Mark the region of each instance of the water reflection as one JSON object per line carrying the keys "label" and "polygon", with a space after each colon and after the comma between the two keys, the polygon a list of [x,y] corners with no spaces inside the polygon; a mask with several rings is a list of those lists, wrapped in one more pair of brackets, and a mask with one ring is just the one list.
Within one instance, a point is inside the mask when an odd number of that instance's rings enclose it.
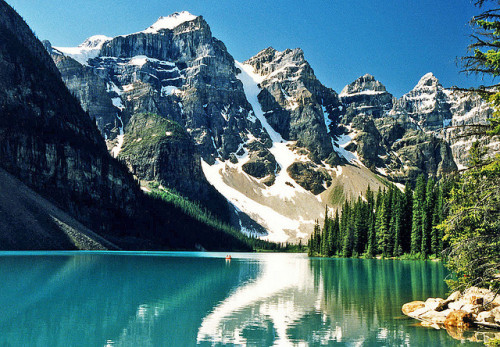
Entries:
{"label": "water reflection", "polygon": [[224,299],[242,281],[251,280],[255,275],[255,265],[240,266],[237,262],[227,268],[224,259],[212,258],[146,256],[120,256],[91,254],[71,256],[46,256],[0,257],[0,273],[2,285],[0,289],[0,306],[2,310],[0,317],[0,345],[15,346],[66,346],[83,345],[102,346],[107,345],[130,346],[186,346],[195,344],[197,331],[202,319],[219,301]]}
{"label": "water reflection", "polygon": [[300,255],[275,255],[262,258],[260,272],[256,279],[236,289],[209,314],[203,320],[197,335],[197,342],[215,345],[228,344],[267,346],[276,345],[321,345],[325,344],[356,345],[389,345],[436,346],[453,344],[453,340],[445,333],[416,326],[414,321],[405,318],[401,313],[402,303],[420,298],[443,296],[447,293],[443,280],[446,275],[444,267],[440,263],[405,261],[344,259],[308,259]]}
{"label": "water reflection", "polygon": [[221,303],[207,316],[203,320],[197,336],[197,342],[208,341],[215,343],[232,343],[239,344],[256,343],[260,345],[270,344],[287,345],[291,344],[288,332],[289,327],[309,311],[314,310],[320,301],[319,288],[314,286],[314,280],[308,262],[303,260],[303,256],[294,256],[286,254],[273,254],[265,257],[262,261],[259,276],[254,280],[249,282],[235,290],[228,298]]}
{"label": "water reflection", "polygon": [[336,344],[345,345],[398,345],[427,346],[449,345],[455,343],[446,332],[417,327],[412,320],[403,318],[400,309],[402,304],[411,300],[445,295],[444,277],[446,272],[440,263],[344,259],[308,259],[305,255],[282,254],[234,254],[231,262],[226,263],[224,254],[192,254],[176,253],[168,255],[117,255],[87,254],[52,256],[0,256],[0,308],[0,346],[71,346],[75,345],[110,346],[146,346],[251,345],[255,346]]}

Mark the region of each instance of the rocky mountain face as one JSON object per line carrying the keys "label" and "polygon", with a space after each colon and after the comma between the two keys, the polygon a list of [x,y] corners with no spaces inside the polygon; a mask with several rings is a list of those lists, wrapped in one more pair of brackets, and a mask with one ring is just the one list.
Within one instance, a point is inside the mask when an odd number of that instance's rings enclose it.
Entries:
{"label": "rocky mountain face", "polygon": [[154,181],[187,193],[193,200],[211,201],[214,205],[217,200],[219,205],[228,205],[218,195],[216,190],[208,184],[203,174],[200,163],[200,156],[191,138],[184,128],[177,123],[173,121],[154,114],[139,113],[132,116],[125,129],[126,136],[120,153],[120,158],[128,163],[130,171],[136,176],[146,181]]}
{"label": "rocky mountain face", "polygon": [[304,54],[301,49],[287,50],[279,52],[272,48],[267,48],[244,63],[252,67],[255,73],[262,77],[259,85],[262,90],[259,94],[258,98],[266,119],[270,126],[286,140],[297,141],[298,145],[307,148],[314,158],[325,159],[334,154],[331,139],[328,133],[332,130],[336,129],[342,109],[337,95],[333,90],[322,85],[315,76],[312,68],[304,58]]}
{"label": "rocky mountain face", "polygon": [[[34,37],[29,28],[15,12],[5,3],[0,2],[0,27],[2,39],[0,43],[0,65],[1,69],[0,82],[0,161],[3,168],[37,190],[52,197],[55,201],[66,208],[92,228],[112,228],[106,221],[108,217],[107,211],[114,211],[119,215],[127,215],[132,213],[136,199],[137,188],[132,177],[121,164],[110,159],[101,136],[88,116],[81,108],[77,100],[68,91],[61,80],[57,69],[46,52],[43,45]],[[46,91],[50,85],[50,94]]]}
{"label": "rocky mountain face", "polygon": [[374,118],[382,118],[386,113],[392,109],[393,105],[393,98],[392,94],[388,93],[384,85],[378,81],[372,75],[366,74],[360,77],[350,84],[344,87],[339,96],[343,104],[347,106],[345,112],[344,123],[351,122],[354,117],[358,114],[361,113],[372,116]]}
{"label": "rocky mountain face", "polygon": [[[71,57],[58,54],[52,48],[49,41],[44,42],[47,49],[51,54],[57,67],[59,70],[68,89],[80,100],[82,108],[94,119],[100,131],[106,138],[112,136],[113,129],[117,129],[119,120],[117,118],[117,107],[113,104],[113,100],[108,94],[108,86],[105,80],[99,76],[95,74],[91,68],[87,66],[83,66]],[[114,133],[115,138],[119,133]]]}
{"label": "rocky mountain face", "polygon": [[454,91],[448,95],[451,102],[450,109],[453,115],[450,125],[442,132],[445,139],[451,146],[452,152],[459,169],[469,166],[468,161],[469,156],[468,152],[471,146],[474,141],[479,141],[487,147],[488,151],[488,155],[492,156],[500,151],[500,137],[487,137],[475,134],[477,130],[473,125],[481,125],[488,124],[487,119],[491,117],[493,109],[489,107],[479,95],[470,96],[469,94],[459,91]]}
{"label": "rocky mountain face", "polygon": [[453,139],[452,125],[485,119],[490,111],[479,99],[454,93],[442,87],[432,74],[424,75],[413,90],[399,99],[394,98],[378,80],[367,74],[345,87],[339,95],[318,80],[300,48],[278,51],[270,47],[242,63],[234,60],[223,43],[215,38],[203,17],[181,12],[160,19],[150,27],[140,32],[111,38],[101,35],[93,36],[77,47],[48,47],[68,88],[79,98],[84,108],[96,122],[112,154],[125,162],[133,174],[140,180],[158,182],[193,199],[208,203],[214,198],[213,187],[232,204],[236,212],[235,222],[244,233],[261,235],[253,220],[266,229],[268,239],[276,241],[299,240],[308,236],[316,219],[322,218],[325,206],[339,207],[345,198],[357,198],[369,185],[375,190],[385,185],[381,176],[397,183],[411,182],[420,174],[439,178],[463,165],[467,145]]}
{"label": "rocky mountain face", "polygon": [[[268,136],[251,114],[252,109],[245,97],[241,82],[236,77],[237,70],[232,57],[228,54],[224,44],[212,36],[209,26],[202,17],[196,17],[184,12],[159,19],[153,26],[139,33],[104,39],[93,47],[101,47],[98,54],[88,55],[85,43],[77,48],[52,48],[52,55],[68,87],[81,101],[83,106],[96,121],[114,155],[124,159],[141,179],[154,179],[196,200],[204,200],[212,189],[201,174],[200,155],[207,162],[213,164],[216,158],[226,160],[235,155],[251,137],[266,143]],[[142,158],[121,154],[121,144],[138,140],[134,131],[127,131],[134,116],[140,114],[156,115],[180,124],[190,136],[186,141],[176,144],[177,151],[160,151],[149,157],[156,166],[166,167],[159,162],[168,162],[169,172],[153,175],[140,175],[148,170]],[[148,154],[156,148],[144,148]],[[185,166],[187,159],[190,163],[189,168]],[[185,185],[176,184],[185,180]],[[71,58],[79,59],[81,64]]]}
{"label": "rocky mountain face", "polygon": [[[111,157],[96,124],[82,108],[79,101],[66,87],[56,66],[42,43],[38,41],[21,17],[4,1],[0,0],[0,103],[0,174],[2,178],[2,192],[0,196],[0,249],[56,249],[95,248],[162,249],[171,248],[195,249],[196,245],[210,249],[231,248],[250,249],[240,239],[193,219],[178,208],[162,201],[144,195],[132,174],[123,163]],[[84,82],[90,89],[77,94],[83,98],[91,95],[103,85],[93,84],[100,81],[87,72],[81,76],[90,78]],[[58,56],[67,71],[81,71],[81,66],[74,59]],[[96,110],[93,99],[89,98],[89,110]],[[20,231],[19,225],[26,225]]]}
{"label": "rocky mountain face", "polygon": [[[113,155],[124,161],[137,178],[146,181],[156,181],[189,197],[209,204],[215,197],[212,184],[235,205],[238,216],[237,223],[248,233],[256,233],[261,228],[249,222],[248,213],[266,227],[268,222],[258,209],[250,209],[239,200],[224,193],[224,189],[244,194],[251,188],[262,198],[272,189],[277,192],[282,184],[292,190],[298,189],[312,201],[314,212],[302,215],[309,225],[325,209],[315,195],[325,192],[333,180],[324,165],[335,165],[344,161],[333,149],[330,132],[336,130],[341,111],[340,102],[335,92],[323,86],[315,77],[301,50],[279,52],[269,49],[243,64],[234,61],[222,42],[213,37],[210,28],[203,18],[183,12],[160,19],[148,29],[137,33],[111,38],[96,35],[76,48],[54,47],[46,43],[68,87],[81,101],[82,105],[95,120]],[[238,174],[223,182],[224,188],[218,187],[213,175],[207,173],[207,166],[213,170],[224,164],[237,170]],[[263,203],[273,210],[280,199]],[[164,127],[173,126],[174,131],[163,131]],[[265,69],[253,69],[263,64],[267,64]],[[255,82],[254,78],[261,79],[262,86]],[[216,176],[221,180],[223,169]]]}
{"label": "rocky mountain face", "polygon": [[432,130],[441,129],[446,126],[451,122],[452,114],[450,110],[451,105],[448,99],[449,91],[444,89],[437,79],[431,72],[422,77],[413,90],[402,96],[395,104],[391,114],[400,115],[407,115],[420,127],[424,130]]}
{"label": "rocky mountain face", "polygon": [[[371,76],[365,75],[344,88],[340,96],[346,107],[346,114],[341,123],[349,129],[349,135],[353,142],[346,148],[357,153],[364,164],[392,180],[398,182],[412,181],[420,174],[440,178],[448,173],[467,166],[468,150],[472,142],[471,140],[464,141],[460,135],[464,130],[459,126],[474,124],[484,124],[492,111],[479,96],[445,89],[431,72],[422,77],[413,90],[399,98],[389,102],[390,98],[383,85]],[[496,141],[477,138],[483,141],[489,141],[493,148]]]}

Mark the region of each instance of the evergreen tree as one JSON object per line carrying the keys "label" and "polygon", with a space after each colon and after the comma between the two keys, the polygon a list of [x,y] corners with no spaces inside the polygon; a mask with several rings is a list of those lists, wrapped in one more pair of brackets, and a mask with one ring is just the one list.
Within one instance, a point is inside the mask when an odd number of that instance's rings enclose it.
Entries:
{"label": "evergreen tree", "polygon": [[332,225],[332,233],[331,231],[332,239],[332,249],[331,251],[332,255],[338,255],[341,249],[341,245],[342,241],[340,231],[340,219],[338,210],[336,210],[335,218],[334,219]]}
{"label": "evergreen tree", "polygon": [[424,176],[420,175],[417,179],[415,191],[413,195],[412,218],[411,245],[411,253],[414,254],[421,253],[422,239],[422,219],[424,210],[425,192],[426,185]]}
{"label": "evergreen tree", "polygon": [[328,216],[328,206],[326,206],[325,209],[325,215],[324,224],[321,237],[321,252],[319,252],[323,255],[327,255],[328,254],[328,250],[330,247],[329,243],[330,239],[330,234],[329,236],[330,229],[329,224],[330,226],[330,220]]}
{"label": "evergreen tree", "polygon": [[318,221],[315,221],[314,229],[312,234],[308,243],[309,248],[308,255],[311,256],[315,256],[320,254],[321,248],[321,229],[319,225]]}
{"label": "evergreen tree", "polygon": [[389,233],[387,220],[388,216],[385,200],[387,199],[387,195],[384,191],[380,198],[381,201],[377,210],[376,215],[376,224],[375,222],[376,234],[377,252],[380,251],[383,255],[387,255],[387,234]]}
{"label": "evergreen tree", "polygon": [[346,201],[343,208],[341,217],[342,233],[343,234],[342,255],[344,257],[348,257],[352,256],[353,247],[354,241],[354,233],[352,220],[351,216],[353,210],[350,204]]}
{"label": "evergreen tree", "polygon": [[376,241],[375,220],[375,213],[371,212],[369,219],[369,228],[368,235],[367,248],[366,252],[367,256],[371,258],[375,256],[376,254]]}
{"label": "evergreen tree", "polygon": [[436,257],[440,254],[442,250],[442,236],[437,226],[442,222],[444,213],[443,208],[443,185],[439,184],[437,187],[434,206],[432,214],[432,219],[431,242],[431,251]]}
{"label": "evergreen tree", "polygon": [[354,237],[354,229],[352,225],[348,225],[346,230],[345,233],[343,244],[342,253],[343,257],[350,257],[353,255]]}
{"label": "evergreen tree", "polygon": [[402,228],[403,230],[402,221],[404,212],[402,208],[403,204],[404,198],[400,192],[396,191],[395,199],[395,203],[393,211],[394,219],[394,239],[393,256],[400,256],[403,254],[402,241]]}
{"label": "evergreen tree", "polygon": [[366,227],[367,234],[366,239],[366,255],[371,258],[375,256],[375,252],[376,248],[375,243],[375,209],[376,205],[375,202],[375,198],[370,186],[368,185],[366,195],[366,202],[365,219],[367,224]]}
{"label": "evergreen tree", "polygon": [[354,216],[354,228],[355,232],[354,243],[354,250],[358,255],[362,254],[365,250],[367,240],[368,228],[368,207],[366,203],[362,201],[361,197],[359,197],[356,206]]}
{"label": "evergreen tree", "polygon": [[459,177],[458,181],[452,189],[449,198],[450,214],[440,227],[446,232],[446,238],[450,243],[447,260],[447,264],[457,275],[458,281],[449,282],[452,288],[462,290],[470,286],[491,286],[498,290],[500,284],[496,276],[500,271],[500,155],[495,159],[484,161],[484,153],[479,145],[476,141],[471,148],[471,164],[469,169]]}
{"label": "evergreen tree", "polygon": [[366,196],[368,211],[370,211],[372,214],[375,207],[375,205],[373,191],[371,190],[370,185],[368,185],[366,193]]}
{"label": "evergreen tree", "polygon": [[423,257],[427,257],[431,252],[431,242],[432,220],[432,214],[434,210],[434,181],[431,179],[429,179],[426,185],[425,200],[422,206],[422,237],[421,252]]}
{"label": "evergreen tree", "polygon": [[412,219],[413,195],[413,191],[408,181],[405,186],[404,197],[401,202],[401,211],[402,209],[401,222],[400,239],[403,253],[411,252],[411,239],[412,223]]}
{"label": "evergreen tree", "polygon": [[384,191],[381,196],[380,201],[379,207],[377,211],[376,220],[376,224],[377,242],[379,251],[382,252],[383,256],[388,256],[392,255],[393,241],[393,230],[392,226],[394,222],[392,214],[392,206],[394,193],[394,189],[392,186],[388,191]]}
{"label": "evergreen tree", "polygon": [[[447,263],[451,270],[458,274],[458,281],[452,284],[452,288],[462,290],[470,286],[489,287],[494,290],[500,288],[500,283],[496,277],[500,271],[500,157],[498,153],[485,157],[486,151],[476,141],[471,148],[469,168],[458,179],[455,185],[451,190],[448,201],[449,209],[449,214],[441,227],[445,232],[445,237],[449,243],[449,252]],[[474,41],[469,47],[471,54],[463,58],[465,70],[470,73],[478,73],[488,78],[500,76],[500,7],[492,8],[473,18],[471,22],[474,30],[472,37]],[[486,134],[492,136],[500,136],[500,91],[497,84],[493,86],[481,86],[475,90],[493,106],[494,111],[488,125],[478,125],[470,128],[473,134]],[[486,0],[478,0],[474,3],[479,7],[483,6]],[[491,2],[498,6],[498,1]]]}
{"label": "evergreen tree", "polygon": [[[330,215],[326,206],[323,228],[320,229],[317,221],[309,243],[310,253],[314,255],[327,256],[340,255],[346,257],[358,256],[363,254],[367,257],[373,257],[378,254],[388,257],[392,256],[399,257],[410,250],[410,226],[416,227],[418,240],[411,234],[411,245],[417,247],[413,254],[421,253],[423,257],[433,254],[438,255],[443,248],[442,235],[442,229],[436,227],[442,220],[444,211],[445,185],[441,184],[436,185],[432,179],[426,182],[422,175],[418,180],[415,194],[407,184],[404,193],[394,186],[390,186],[387,190],[380,190],[376,198],[368,186],[365,201],[360,197],[354,202],[345,201],[342,208],[342,214],[337,210],[333,219]],[[420,217],[420,223],[411,221],[414,215]],[[408,239],[406,249],[404,241],[405,235]]]}
{"label": "evergreen tree", "polygon": [[349,219],[350,209],[350,205],[348,201],[346,200],[343,205],[342,210],[342,212],[340,216],[340,240],[339,251],[343,256],[344,254],[344,249],[345,239],[347,238],[348,232]]}

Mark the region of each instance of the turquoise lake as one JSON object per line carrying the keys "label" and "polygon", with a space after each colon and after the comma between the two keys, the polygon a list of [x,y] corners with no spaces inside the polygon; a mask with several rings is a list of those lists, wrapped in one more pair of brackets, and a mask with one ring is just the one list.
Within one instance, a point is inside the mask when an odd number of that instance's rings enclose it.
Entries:
{"label": "turquoise lake", "polygon": [[124,252],[110,253],[88,252],[2,252],[0,256],[0,346],[219,346],[223,345],[278,346],[336,345],[355,346],[464,346],[445,331],[422,327],[402,315],[401,306],[408,301],[445,296],[447,291],[444,281],[447,271],[439,262],[345,259],[310,259],[304,254],[232,254],[232,261],[225,261],[225,253],[157,252]]}

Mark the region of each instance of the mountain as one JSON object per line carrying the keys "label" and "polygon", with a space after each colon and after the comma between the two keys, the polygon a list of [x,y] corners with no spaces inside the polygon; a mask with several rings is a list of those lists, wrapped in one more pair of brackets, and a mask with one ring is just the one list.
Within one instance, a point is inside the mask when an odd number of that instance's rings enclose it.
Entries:
{"label": "mountain", "polygon": [[452,116],[450,109],[451,105],[448,99],[449,91],[444,89],[435,76],[431,73],[426,73],[412,90],[397,100],[392,111],[393,114],[402,115],[408,115],[420,127],[425,130],[431,130],[440,129],[450,123]]}
{"label": "mountain", "polygon": [[349,135],[353,140],[352,144],[349,149],[356,152],[364,164],[396,182],[404,183],[409,180],[414,181],[418,175],[423,174],[428,176],[440,178],[457,169],[453,158],[451,149],[447,143],[430,131],[441,129],[451,117],[450,106],[442,101],[447,96],[435,77],[431,74],[427,74],[421,79],[413,90],[398,99],[392,98],[383,85],[372,76],[368,75],[363,76],[344,88],[341,97],[347,109],[346,115],[342,122],[350,131]]}
{"label": "mountain", "polygon": [[110,242],[86,227],[67,212],[50,201],[42,197],[5,170],[0,168],[0,245],[2,250],[51,249],[57,249],[72,250],[76,249],[113,250],[120,249],[120,247]]}
{"label": "mountain", "polygon": [[159,184],[199,202],[247,234],[262,236],[274,241],[297,241],[308,237],[315,221],[324,217],[325,205],[332,209],[339,208],[344,200],[356,198],[370,186],[374,191],[392,182],[398,184],[414,181],[419,174],[440,178],[466,165],[466,149],[471,145],[457,138],[457,123],[484,121],[491,110],[479,98],[443,88],[433,73],[426,74],[410,92],[397,99],[373,76],[366,74],[345,87],[340,94],[321,84],[300,48],[278,51],[270,46],[244,62],[235,61],[222,42],[215,38],[203,17],[181,12],[164,17],[143,31],[111,38],[100,35],[91,37],[77,47],[54,47],[45,43],[67,86],[95,121],[113,155],[124,162],[146,190],[149,183]]}
{"label": "mountain", "polygon": [[[393,99],[392,103],[381,102],[386,106],[382,107],[377,97],[381,90],[379,81],[370,83],[363,93],[365,100],[352,102],[352,95],[357,96],[353,86],[363,85],[360,81],[366,79],[367,74],[344,88],[341,98],[347,106],[346,117],[342,120],[345,126],[359,128],[353,121],[353,115],[362,115],[372,120],[375,127],[370,133],[374,136],[368,136],[368,141],[361,141],[369,144],[370,153],[361,153],[363,162],[395,182],[413,181],[420,174],[440,178],[458,169],[463,169],[468,166],[468,151],[473,141],[481,141],[491,149],[490,153],[497,153],[500,149],[500,140],[483,136],[474,136],[465,138],[464,134],[470,134],[476,124],[486,124],[493,111],[479,95],[444,88],[432,73],[428,73],[423,76],[412,90],[398,99]],[[377,110],[375,115],[372,110]],[[373,83],[378,85],[372,87]]]}
{"label": "mountain", "polygon": [[[46,50],[50,45],[39,42],[22,18],[4,1],[0,1],[0,117],[0,173],[2,180],[0,199],[0,249],[75,249],[79,248],[171,249],[223,249],[234,248],[247,250],[251,247],[241,237],[229,234],[214,226],[210,226],[191,217],[176,205],[145,195],[126,165],[110,156],[104,140],[95,123],[82,108],[79,101],[66,87],[56,66]],[[63,58],[70,71],[78,71],[81,65],[71,58]],[[84,71],[92,81],[100,81],[88,71]],[[83,50],[92,51],[97,46],[90,44]],[[94,95],[93,90],[79,95]],[[87,81],[89,88],[95,83]]]}
{"label": "mountain", "polygon": [[[127,164],[137,178],[147,182],[154,181],[211,207],[217,194],[207,195],[213,185],[234,207],[238,218],[232,222],[248,234],[261,235],[267,229],[269,239],[277,241],[295,240],[307,236],[315,220],[323,214],[325,204],[340,205],[343,196],[356,196],[370,184],[375,188],[382,185],[375,174],[363,166],[336,167],[348,161],[335,151],[331,136],[337,129],[342,107],[337,94],[319,82],[300,49],[278,52],[270,47],[244,63],[235,62],[222,42],[213,37],[208,25],[202,17],[184,12],[161,18],[149,28],[140,32],[103,40],[100,53],[89,55],[87,42],[75,48],[48,47],[69,89],[80,98],[82,105],[96,121],[112,153]],[[157,124],[169,124],[173,130],[164,133],[154,130]]]}
{"label": "mountain", "polygon": [[[206,162],[213,163],[217,157],[228,159],[230,153],[237,152],[249,136],[259,138],[267,136],[258,125],[247,119],[252,107],[246,101],[241,83],[236,77],[236,68],[223,43],[213,37],[209,27],[202,17],[197,17],[183,12],[167,17],[162,17],[149,28],[144,31],[111,39],[106,38],[91,46],[100,48],[99,54],[89,54],[88,43],[96,40],[89,39],[77,48],[53,48],[47,44],[67,86],[81,101],[82,105],[96,121],[107,142],[112,154],[125,161],[136,176],[145,181],[156,181],[194,200],[201,201],[217,208],[212,211],[228,219],[228,207],[218,209],[225,201],[206,180],[201,169],[200,154]],[[166,132],[152,141],[144,141],[138,124],[155,124],[166,117],[175,128],[178,123],[189,136],[171,136]],[[132,153],[144,153],[143,157]]]}
{"label": "mountain", "polygon": [[374,118],[380,118],[386,115],[386,113],[392,109],[394,100],[393,96],[387,91],[385,86],[380,82],[376,80],[371,74],[366,74],[360,77],[350,84],[346,85],[341,92],[339,96],[343,104],[347,106],[345,111],[344,122],[350,122],[354,116],[360,113],[368,114]]}
{"label": "mountain", "polygon": [[[136,195],[138,190],[132,177],[119,163],[110,159],[101,137],[95,126],[79,105],[78,100],[69,93],[59,76],[59,72],[42,45],[33,35],[28,27],[16,13],[6,4],[1,2],[1,28],[3,40],[0,44],[2,54],[0,62],[2,73],[0,80],[0,118],[0,150],[1,166],[31,187],[44,194],[51,195],[54,199],[92,227],[112,228],[107,223],[107,211],[112,211],[118,215],[131,214],[137,199]],[[47,86],[51,86],[51,92],[47,93]]]}
{"label": "mountain", "polygon": [[262,90],[258,96],[259,102],[269,125],[286,140],[297,141],[298,145],[306,148],[315,157],[319,159],[326,159],[333,156],[330,160],[339,159],[334,153],[327,127],[328,122],[334,130],[340,115],[340,103],[334,90],[324,87],[317,79],[312,68],[304,58],[304,54],[301,49],[287,50],[280,52],[268,47],[244,63],[253,68],[253,72],[260,76],[259,86]]}

